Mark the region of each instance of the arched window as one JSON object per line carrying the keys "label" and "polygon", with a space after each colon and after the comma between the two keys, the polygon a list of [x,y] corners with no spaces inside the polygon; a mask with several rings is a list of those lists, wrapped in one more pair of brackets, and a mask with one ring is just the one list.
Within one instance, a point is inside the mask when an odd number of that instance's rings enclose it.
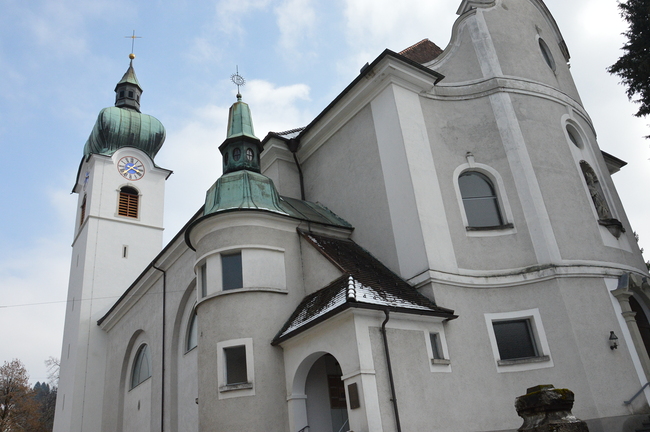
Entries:
{"label": "arched window", "polygon": [[118,211],[118,215],[127,217],[136,218],[138,217],[139,193],[134,187],[125,186],[120,189],[119,196]]}
{"label": "arched window", "polygon": [[198,346],[198,320],[197,315],[195,309],[191,316],[188,327],[186,347],[186,351],[189,351]]}
{"label": "arched window", "polygon": [[496,193],[492,183],[484,174],[473,171],[467,171],[459,176],[458,182],[469,227],[478,228],[503,226],[503,222]]}
{"label": "arched window", "polygon": [[135,387],[150,377],[151,377],[151,365],[150,354],[149,350],[148,345],[144,344],[139,347],[133,363],[131,382],[131,388]]}

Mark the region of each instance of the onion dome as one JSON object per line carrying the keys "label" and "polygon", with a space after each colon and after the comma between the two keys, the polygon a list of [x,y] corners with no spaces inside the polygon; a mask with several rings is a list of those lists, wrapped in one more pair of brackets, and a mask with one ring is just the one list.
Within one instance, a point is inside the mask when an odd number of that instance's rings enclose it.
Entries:
{"label": "onion dome", "polygon": [[140,98],[142,90],[135,74],[132,63],[133,55],[131,55],[131,62],[127,71],[115,87],[116,97],[115,106],[102,109],[90,135],[84,147],[84,157],[93,154],[100,154],[109,156],[119,149],[125,147],[132,147],[143,151],[153,159],[164,143],[166,134],[165,129],[160,121],[152,116],[140,113]]}
{"label": "onion dome", "polygon": [[204,215],[212,214],[232,210],[261,210],[286,215],[290,215],[282,208],[281,199],[271,179],[259,173],[246,170],[240,170],[222,176],[207,192],[204,211]]}

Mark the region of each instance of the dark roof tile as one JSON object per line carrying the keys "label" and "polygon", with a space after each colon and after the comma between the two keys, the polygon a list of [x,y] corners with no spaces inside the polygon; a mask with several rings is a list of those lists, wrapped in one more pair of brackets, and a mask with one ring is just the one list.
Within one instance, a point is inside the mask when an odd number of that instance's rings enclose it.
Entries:
{"label": "dark roof tile", "polygon": [[351,240],[340,239],[299,231],[302,236],[338,268],[344,274],[325,287],[305,297],[274,339],[274,345],[350,307],[377,309],[388,309],[403,312],[439,316],[449,319],[456,318],[452,310],[440,307],[390,270],[368,252]]}

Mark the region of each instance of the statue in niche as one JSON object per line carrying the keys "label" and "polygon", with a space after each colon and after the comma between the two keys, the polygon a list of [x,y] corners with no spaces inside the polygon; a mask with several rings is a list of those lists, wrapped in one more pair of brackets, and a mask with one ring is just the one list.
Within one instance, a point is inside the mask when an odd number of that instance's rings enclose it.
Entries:
{"label": "statue in niche", "polygon": [[609,220],[613,218],[607,203],[604,197],[603,192],[597,177],[594,171],[586,162],[582,161],[580,165],[587,185],[593,202],[600,220]]}

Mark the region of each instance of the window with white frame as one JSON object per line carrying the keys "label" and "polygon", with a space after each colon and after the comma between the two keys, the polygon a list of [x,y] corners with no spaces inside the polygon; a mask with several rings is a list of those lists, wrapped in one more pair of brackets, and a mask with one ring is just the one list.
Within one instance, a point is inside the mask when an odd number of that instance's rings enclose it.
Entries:
{"label": "window with white frame", "polygon": [[254,395],[254,365],[252,339],[248,338],[239,339],[224,341],[217,343],[217,351],[219,354],[218,366],[219,372],[218,379],[220,399],[243,396],[249,396]]}
{"label": "window with white frame", "polygon": [[503,226],[503,220],[501,214],[498,198],[494,187],[491,181],[485,174],[475,171],[466,171],[459,176],[458,183],[467,220],[468,228],[487,228]]}
{"label": "window with white frame", "polygon": [[425,338],[430,361],[431,372],[451,372],[450,367],[451,363],[447,349],[446,342],[442,329],[435,329],[432,331],[430,330],[425,332]]}
{"label": "window with white frame", "polygon": [[551,367],[552,363],[548,344],[538,309],[501,313],[485,314],[486,323],[495,359],[497,363],[497,368],[499,372],[524,370]]}

